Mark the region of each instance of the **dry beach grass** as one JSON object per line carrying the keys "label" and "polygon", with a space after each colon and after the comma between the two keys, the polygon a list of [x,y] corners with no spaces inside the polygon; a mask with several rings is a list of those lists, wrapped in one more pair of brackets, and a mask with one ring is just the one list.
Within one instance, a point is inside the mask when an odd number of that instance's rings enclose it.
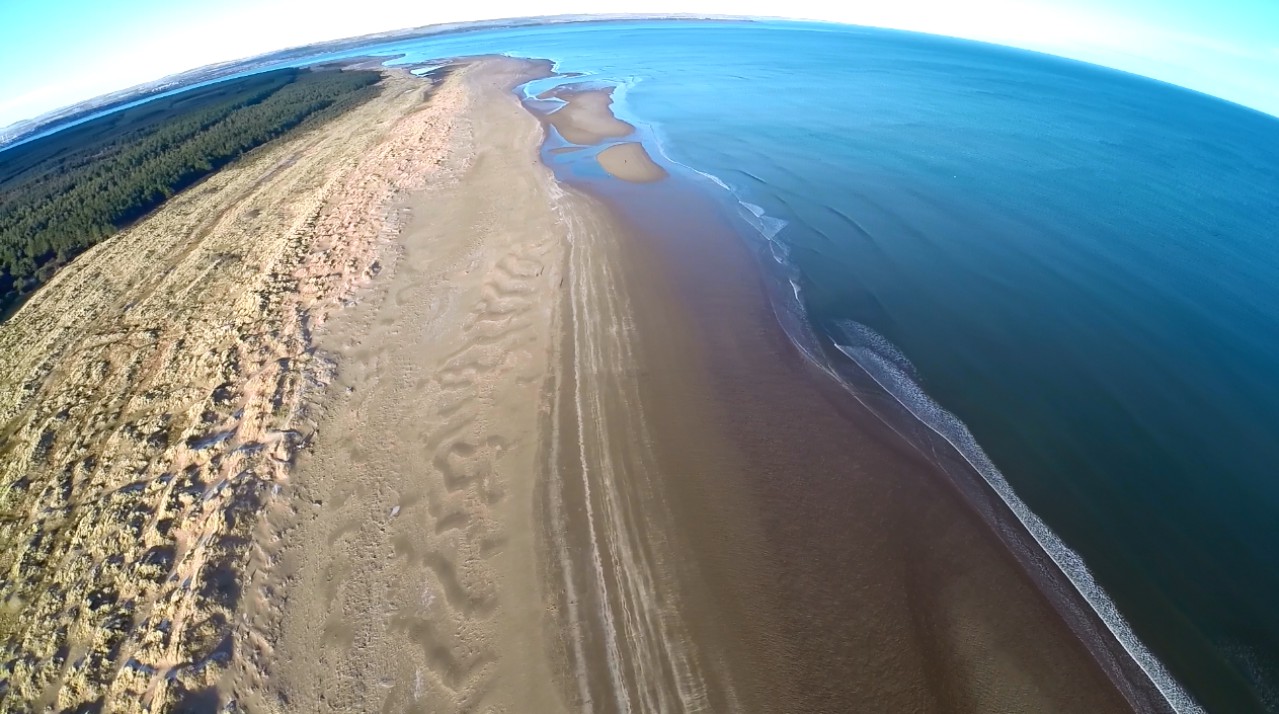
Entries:
{"label": "dry beach grass", "polygon": [[255,537],[259,512],[282,504],[278,490],[287,482],[295,454],[313,435],[305,407],[309,391],[329,380],[332,369],[312,351],[311,332],[378,271],[378,247],[397,227],[392,201],[403,192],[420,186],[436,171],[455,117],[460,90],[448,83],[424,103],[425,85],[407,74],[388,77],[380,97],[328,124],[259,151],[177,198],[144,222],[87,252],[0,328],[0,483],[5,681],[3,711],[60,710],[101,703],[107,711],[162,710],[207,699],[228,663],[270,656],[235,616],[243,601],[263,596],[246,569],[261,551]]}

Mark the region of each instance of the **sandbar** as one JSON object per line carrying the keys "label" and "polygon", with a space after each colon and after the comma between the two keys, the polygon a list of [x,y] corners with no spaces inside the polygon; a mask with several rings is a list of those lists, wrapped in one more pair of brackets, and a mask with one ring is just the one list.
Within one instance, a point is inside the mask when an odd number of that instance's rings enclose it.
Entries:
{"label": "sandbar", "polygon": [[632,125],[616,117],[610,109],[613,101],[611,89],[598,89],[576,90],[570,88],[543,94],[543,97],[554,97],[566,102],[563,106],[544,116],[545,120],[558,131],[565,140],[578,145],[594,145],[610,139],[618,139],[631,135],[635,129]]}
{"label": "sandbar", "polygon": [[623,142],[604,149],[597,154],[597,161],[611,176],[634,183],[646,183],[660,180],[667,176],[667,172],[651,158],[640,142]]}

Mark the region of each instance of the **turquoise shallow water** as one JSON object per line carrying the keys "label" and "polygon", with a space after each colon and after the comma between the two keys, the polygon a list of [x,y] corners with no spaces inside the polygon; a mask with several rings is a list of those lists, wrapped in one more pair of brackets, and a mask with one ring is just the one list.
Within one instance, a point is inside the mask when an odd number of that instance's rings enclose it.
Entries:
{"label": "turquoise shallow water", "polygon": [[[488,52],[550,58],[560,67],[618,87],[618,110],[641,127],[646,142],[688,186],[751,204],[744,217],[772,241],[765,267],[792,282],[809,324],[825,337],[825,349],[810,344],[818,359],[854,358],[923,422],[960,448],[1000,488],[1004,479],[1019,500],[1010,501],[1032,528],[1047,524],[1039,539],[1112,622],[1111,604],[1181,684],[1211,712],[1279,711],[1279,480],[1279,120],[1191,92],[1113,71],[1009,49],[894,32],[804,24],[622,23],[484,32],[385,47],[414,59]],[[1083,558],[1099,590],[1062,544]],[[729,192],[683,167],[713,175]]]}
{"label": "turquoise shallow water", "polygon": [[[554,59],[559,67],[617,87],[618,111],[632,121],[673,178],[741,208],[746,241],[770,240],[762,267],[779,277],[781,314],[806,319],[789,329],[814,357],[844,369],[854,360],[901,401],[886,417],[916,416],[915,433],[941,433],[1006,494],[1040,540],[1123,635],[1122,618],[1193,697],[1213,712],[1279,711],[1279,273],[1279,119],[1153,81],[1055,58],[961,41],[877,30],[792,23],[655,23],[628,22],[482,31],[360,48],[345,54],[406,53],[405,62],[489,52]],[[588,163],[556,168],[594,178]]]}

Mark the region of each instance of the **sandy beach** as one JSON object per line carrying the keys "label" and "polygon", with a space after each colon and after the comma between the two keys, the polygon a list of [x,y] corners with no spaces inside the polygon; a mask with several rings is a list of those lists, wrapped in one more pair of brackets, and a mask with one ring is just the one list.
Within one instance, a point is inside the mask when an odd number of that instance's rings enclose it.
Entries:
{"label": "sandy beach", "polygon": [[552,182],[535,157],[541,129],[509,92],[515,85],[547,70],[543,65],[495,60],[460,70],[455,76],[462,99],[440,178],[402,204],[410,216],[400,241],[386,257],[387,273],[365,300],[321,331],[319,343],[341,365],[313,452],[300,462],[295,499],[312,507],[275,521],[280,567],[270,577],[285,597],[273,672],[263,703],[284,702],[288,711],[467,711],[501,701],[501,710],[564,710],[546,654],[549,623],[543,600],[532,505],[543,456],[544,400],[566,237],[552,209]]}
{"label": "sandy beach", "polygon": [[[390,72],[380,97],[323,127],[251,155],[75,261],[0,329],[0,450],[5,503],[4,616],[8,678],[0,710],[327,712],[1158,712],[1120,689],[960,491],[847,394],[802,361],[778,326],[753,257],[709,198],[682,190],[612,113],[607,90],[560,91],[563,109],[536,117],[512,90],[551,71],[547,63],[485,57],[456,63],[432,83]],[[548,126],[593,156],[617,185],[567,186],[538,157]]]}
{"label": "sandy beach", "polygon": [[340,366],[311,453],[302,459],[290,487],[303,509],[275,520],[269,561],[280,563],[264,587],[284,597],[272,672],[261,702],[286,702],[290,711],[537,711],[699,711],[727,696],[710,684],[683,619],[662,499],[639,398],[628,303],[618,287],[617,226],[597,202],[560,187],[537,158],[542,126],[516,100],[513,87],[546,71],[545,65],[490,59],[455,73],[466,97],[442,178],[404,204],[412,216],[372,293],[318,333],[319,344]]}
{"label": "sandy beach", "polygon": [[657,181],[667,176],[667,172],[650,157],[640,142],[624,142],[609,146],[600,151],[596,158],[599,163],[611,176],[630,182],[641,183]]}

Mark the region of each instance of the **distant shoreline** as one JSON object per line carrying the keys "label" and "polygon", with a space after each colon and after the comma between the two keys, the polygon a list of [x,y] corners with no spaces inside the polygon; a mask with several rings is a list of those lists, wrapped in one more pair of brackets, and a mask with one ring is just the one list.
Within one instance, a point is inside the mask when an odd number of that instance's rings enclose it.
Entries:
{"label": "distant shoreline", "polygon": [[[276,67],[305,67],[307,58],[316,58],[321,64],[342,64],[346,58],[322,61],[323,56],[368,45],[512,27],[582,23],[601,23],[632,20],[713,21],[752,22],[752,17],[667,14],[662,15],[600,14],[521,17],[430,25],[319,42],[195,68],[146,83],[108,93],[0,128],[0,152],[35,138],[48,135],[90,119],[143,102],[196,86]],[[392,53],[383,60],[395,58]]]}

